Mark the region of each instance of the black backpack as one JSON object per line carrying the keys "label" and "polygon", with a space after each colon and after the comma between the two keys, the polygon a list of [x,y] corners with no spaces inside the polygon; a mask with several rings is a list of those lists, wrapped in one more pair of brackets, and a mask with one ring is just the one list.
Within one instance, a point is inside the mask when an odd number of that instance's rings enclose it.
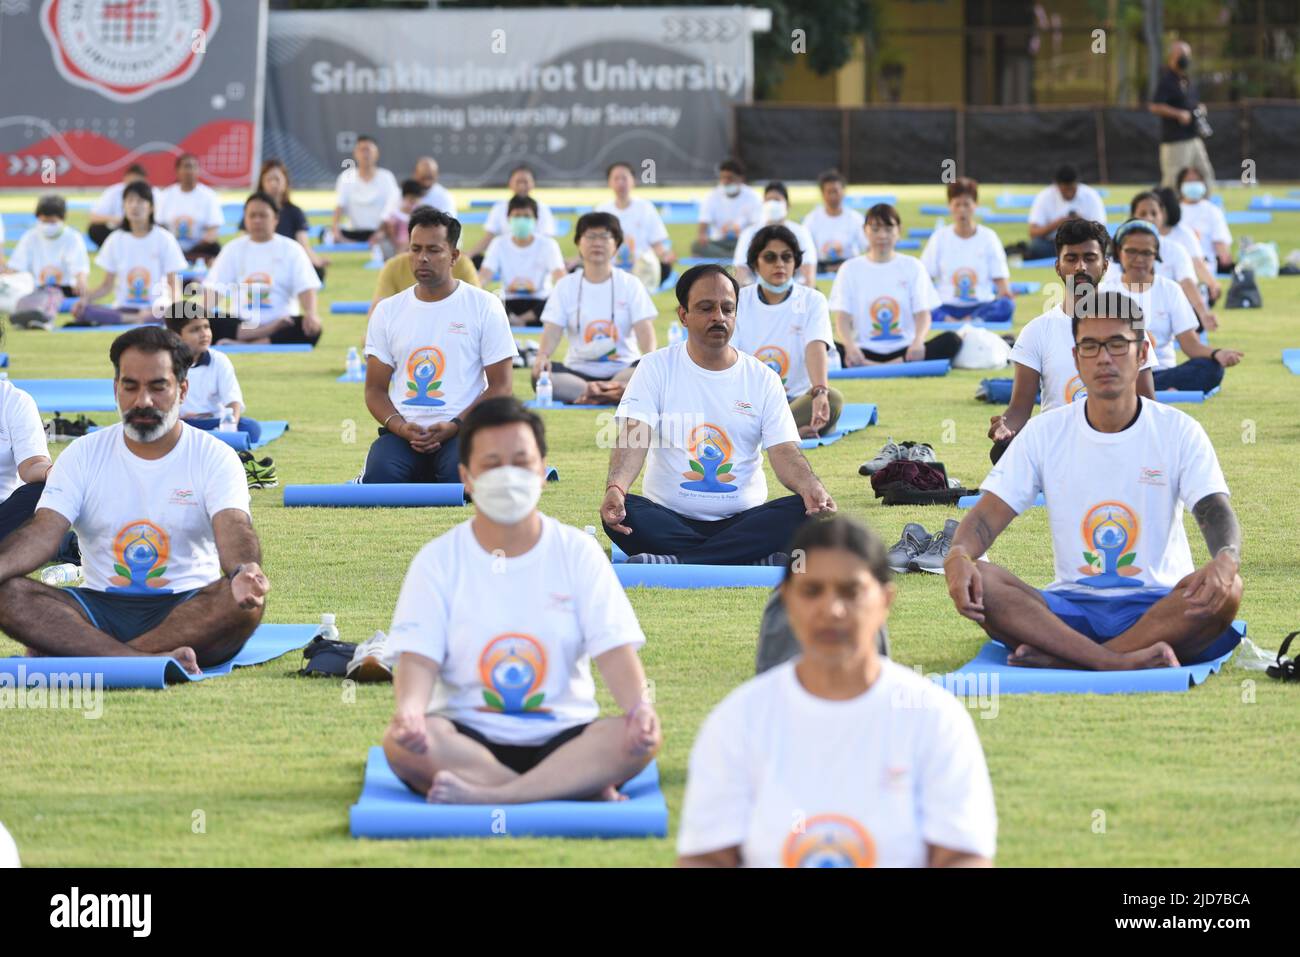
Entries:
{"label": "black backpack", "polygon": [[1257,309],[1262,307],[1262,296],[1256,282],[1253,269],[1239,268],[1234,271],[1234,280],[1226,295],[1225,307],[1229,309],[1249,308]]}

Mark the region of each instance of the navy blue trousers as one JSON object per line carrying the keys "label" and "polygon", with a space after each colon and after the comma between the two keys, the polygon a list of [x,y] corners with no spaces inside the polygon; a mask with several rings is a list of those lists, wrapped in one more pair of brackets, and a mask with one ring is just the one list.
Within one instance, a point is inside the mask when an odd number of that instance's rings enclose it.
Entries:
{"label": "navy blue trousers", "polygon": [[626,516],[622,524],[632,529],[632,534],[624,534],[603,526],[607,534],[627,555],[644,553],[674,555],[684,564],[736,565],[749,564],[767,557],[772,553],[787,551],[794,533],[807,518],[805,506],[800,496],[791,495],[769,501],[721,520],[707,521],[687,518],[640,495],[628,494],[625,501]]}
{"label": "navy blue trousers", "polygon": [[369,449],[362,481],[368,484],[407,483],[460,483],[459,471],[458,436],[444,442],[438,450],[432,453],[415,452],[407,441],[380,427],[379,436]]}

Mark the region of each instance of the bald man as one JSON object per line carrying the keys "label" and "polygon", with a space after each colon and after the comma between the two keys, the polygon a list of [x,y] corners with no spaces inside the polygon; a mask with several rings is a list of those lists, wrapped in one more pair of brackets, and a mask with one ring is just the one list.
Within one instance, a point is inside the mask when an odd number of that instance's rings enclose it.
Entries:
{"label": "bald man", "polygon": [[438,183],[439,169],[438,163],[433,157],[423,156],[418,159],[413,170],[412,178],[420,183],[426,192],[417,205],[427,205],[446,213],[454,219],[457,215],[457,208],[450,192]]}
{"label": "bald man", "polygon": [[1167,59],[1148,109],[1162,118],[1160,156],[1162,186],[1173,187],[1179,170],[1188,167],[1196,168],[1209,188],[1213,189],[1214,171],[1196,121],[1196,112],[1201,107],[1195,86],[1190,78],[1191,48],[1186,42],[1178,41],[1171,46]]}

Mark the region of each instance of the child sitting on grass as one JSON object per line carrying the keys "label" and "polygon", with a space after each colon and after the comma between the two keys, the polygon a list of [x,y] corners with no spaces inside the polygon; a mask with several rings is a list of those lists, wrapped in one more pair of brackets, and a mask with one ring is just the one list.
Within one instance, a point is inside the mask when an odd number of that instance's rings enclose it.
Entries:
{"label": "child sitting on grass", "polygon": [[210,348],[213,338],[208,318],[204,314],[193,315],[193,304],[188,304],[189,309],[175,308],[168,311],[166,326],[183,340],[195,357],[188,375],[189,388],[181,409],[181,418],[192,426],[206,430],[216,429],[220,424],[223,411],[228,406],[233,412],[236,428],[247,434],[250,445],[260,440],[261,428],[258,422],[243,415],[244,407],[242,394],[231,360],[225,355]]}

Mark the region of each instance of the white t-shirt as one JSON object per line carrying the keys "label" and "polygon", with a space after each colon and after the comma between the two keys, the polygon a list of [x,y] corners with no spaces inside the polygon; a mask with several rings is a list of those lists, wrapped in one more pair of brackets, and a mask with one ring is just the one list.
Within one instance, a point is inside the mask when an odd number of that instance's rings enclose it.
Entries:
{"label": "white t-shirt", "polygon": [[401,199],[400,187],[390,170],[376,167],[369,181],[362,180],[356,167],[350,167],[342,172],[336,179],[336,206],[342,210],[350,229],[372,231],[378,229],[390,209],[399,206]]}
{"label": "white t-shirt", "polygon": [[585,280],[583,270],[579,269],[564,276],[555,286],[540,316],[542,322],[563,327],[570,343],[563,364],[574,371],[598,378],[608,379],[642,357],[633,327],[638,322],[657,318],[657,310],[644,285],[630,273],[615,268],[610,278],[598,284]]}
{"label": "white t-shirt", "polygon": [[441,211],[454,218],[457,217],[457,208],[451,193],[439,183],[434,183],[417,204],[417,206],[426,205]]}
{"label": "white t-shirt", "polygon": [[154,303],[169,304],[172,298],[168,275],[186,270],[188,263],[175,237],[161,226],[154,225],[146,236],[141,238],[124,229],[116,229],[111,232],[96,256],[96,264],[102,269],[115,275],[113,307],[137,310],[150,310]]}
{"label": "white t-shirt", "polygon": [[[785,220],[778,224],[788,228],[794,235],[799,244],[802,255],[801,269],[806,266],[811,266],[815,275],[817,264],[817,248],[809,231],[797,221]],[[733,259],[733,266],[738,268],[747,264],[749,246],[758,230],[768,223],[760,223],[745,228],[738,238]]]}
{"label": "white t-shirt", "polygon": [[542,533],[536,545],[520,557],[500,558],[485,550],[472,533],[472,520],[461,523],[424,546],[413,559],[402,586],[389,635],[393,653],[412,652],[436,662],[441,670],[427,710],[468,726],[496,742],[517,745],[539,744],[570,728],[592,722],[600,715],[589,660],[623,644],[640,648],[646,641],[629,601],[602,550],[591,536],[542,514]]}
{"label": "white t-shirt", "polygon": [[811,236],[820,261],[838,261],[847,260],[866,252],[867,244],[864,232],[865,219],[862,213],[843,205],[839,216],[832,216],[820,205],[815,207],[804,217],[802,224]]}
{"label": "white t-shirt", "polygon": [[547,298],[553,286],[552,273],[556,270],[564,270],[565,265],[562,252],[557,242],[549,236],[534,236],[527,245],[519,246],[509,235],[499,235],[491,241],[484,255],[482,265],[500,280],[506,299],[525,298]]}
{"label": "white t-shirt", "polygon": [[[1177,282],[1187,279],[1196,280],[1194,268],[1190,256],[1180,243],[1171,235],[1159,237],[1158,249],[1159,259],[1155,264],[1155,274]],[[1122,266],[1118,260],[1118,251],[1111,252],[1116,258],[1111,261],[1104,278],[1108,282],[1119,281],[1122,274]]]}
{"label": "white t-shirt", "polygon": [[394,368],[389,388],[390,400],[403,418],[425,427],[459,416],[487,387],[486,367],[518,354],[504,307],[499,297],[461,281],[449,297],[437,302],[421,302],[416,296],[414,286],[378,302],[367,326],[365,353]]}
{"label": "white t-shirt", "polygon": [[1068,201],[1064,198],[1056,184],[1049,185],[1035,196],[1028,215],[1028,223],[1033,226],[1045,226],[1068,214],[1072,210],[1079,217],[1085,220],[1106,224],[1107,218],[1104,200],[1096,190],[1087,185],[1079,183],[1074,197]]}
{"label": "white t-shirt", "polygon": [[1212,266],[1217,263],[1217,255],[1213,247],[1216,242],[1232,245],[1232,235],[1222,209],[1207,199],[1192,203],[1181,203],[1181,215],[1179,225],[1188,227],[1197,235],[1202,258]]}
{"label": "white t-shirt", "polygon": [[201,240],[205,230],[221,226],[225,220],[219,198],[213,190],[202,184],[196,184],[193,190],[185,193],[178,183],[161,190],[156,221],[170,231],[180,243],[183,249],[188,249]]}
{"label": "white t-shirt", "polygon": [[[1169,230],[1168,235],[1161,238],[1171,240],[1188,254],[1189,261],[1193,258],[1203,258],[1199,236],[1193,229],[1181,221]],[[1165,255],[1161,246],[1161,256]]]}
{"label": "white t-shirt", "polygon": [[[1086,390],[1073,357],[1074,339],[1071,329],[1072,322],[1059,305],[1030,321],[1020,332],[1011,353],[1011,360],[1040,374],[1040,393],[1041,411],[1046,412],[1086,396]],[[1141,369],[1155,368],[1155,349],[1153,340],[1148,348],[1148,357]]]}
{"label": "white t-shirt", "polygon": [[757,284],[743,287],[738,300],[735,329],[731,342],[733,347],[756,357],[780,376],[787,396],[794,397],[805,394],[811,385],[806,362],[806,350],[809,342],[820,342],[833,349],[834,342],[826,297],[817,289],[795,284],[785,300],[774,305],[762,302]]}
{"label": "white t-shirt", "polygon": [[160,460],[144,460],[127,449],[121,422],[75,439],[54,463],[38,506],[56,511],[71,522],[79,541],[87,589],[135,595],[174,593],[205,587],[223,576],[211,521],[221,510],[234,509],[248,513],[250,499],[244,467],[232,448],[206,432],[186,425],[176,446]]}
{"label": "white t-shirt", "polygon": [[205,286],[216,290],[236,303],[236,311],[240,319],[264,325],[292,314],[294,299],[303,292],[320,289],[321,282],[306,252],[298,242],[274,233],[268,241],[259,243],[247,235],[236,238],[222,248],[204,280]]}
{"label": "white t-shirt", "polygon": [[738,846],[742,864],[749,867],[925,867],[930,845],[993,858],[996,848],[997,820],[993,793],[980,740],[963,704],[954,695],[903,666],[884,658],[878,679],[864,694],[842,702],[812,696],[799,681],[792,660],[751,679],[729,694],[707,717],[692,748],[678,839],[678,853],[687,857]]}
{"label": "white t-shirt", "polygon": [[628,384],[615,416],[645,422],[653,429],[643,487],[646,498],[688,518],[711,521],[726,518],[767,501],[767,484],[762,465],[762,451],[778,444],[800,440],[780,378],[757,358],[739,350],[737,361],[725,371],[704,370],[690,358],[685,342],[655,351],[642,359]]}
{"label": "white t-shirt", "polygon": [[653,249],[654,243],[669,243],[669,234],[657,209],[651,201],[641,198],[631,198],[627,209],[620,209],[613,200],[598,205],[595,211],[610,213],[618,218],[624,239],[617,253],[616,265],[620,268],[631,268],[640,254]]}
{"label": "white t-shirt", "polygon": [[895,254],[894,258],[885,263],[874,262],[864,255],[845,262],[836,273],[829,298],[831,311],[848,313],[852,318],[856,342],[860,348],[883,354],[906,348],[916,335],[915,313],[922,311],[931,311],[941,305],[941,300],[923,264],[913,257]]}
{"label": "white t-shirt", "polygon": [[1157,369],[1173,368],[1178,362],[1174,344],[1175,336],[1198,328],[1198,322],[1183,290],[1177,283],[1157,275],[1149,287],[1144,289],[1128,288],[1120,281],[1113,281],[1108,277],[1099,288],[1119,291],[1134,299],[1142,310],[1146,331],[1154,338],[1155,346],[1152,351]]}
{"label": "white t-shirt", "polygon": [[708,235],[711,241],[722,240],[726,234],[737,236],[748,226],[761,223],[763,218],[762,199],[756,191],[744,184],[735,197],[728,196],[720,184],[712,189],[700,205],[699,222],[709,225]]}
{"label": "white t-shirt", "polygon": [[23,483],[16,468],[24,461],[37,456],[50,457],[43,424],[35,400],[27,393],[6,380],[0,380],[0,502],[4,501]]}
{"label": "white t-shirt", "polygon": [[1161,587],[1168,590],[1195,568],[1183,525],[1183,506],[1192,507],[1209,494],[1229,493],[1213,447],[1201,424],[1174,407],[1139,397],[1141,411],[1136,423],[1119,433],[1099,433],[1085,420],[1086,401],[1031,418],[980,486],[996,495],[1019,514],[1030,507],[1040,491],[1045,497],[1053,544],[1056,580],[1048,587],[1065,589]]}
{"label": "white t-shirt", "polygon": [[62,286],[73,286],[78,275],[89,274],[90,268],[89,259],[82,234],[76,230],[65,225],[59,236],[54,239],[47,239],[41,234],[39,225],[28,230],[21,236],[9,261],[8,265],[15,270],[30,273],[38,286],[50,284]]}
{"label": "white t-shirt", "polygon": [[[114,220],[121,220],[124,214],[123,205],[123,195],[126,183],[118,182],[107,187],[96,201],[91,210],[92,215],[99,215],[108,217]],[[156,220],[159,207],[161,194],[157,187],[151,187],[153,196],[153,205]]]}
{"label": "white t-shirt", "polygon": [[181,410],[182,416],[189,417],[197,416],[219,418],[226,406],[236,402],[243,406],[244,401],[231,359],[222,352],[209,348],[204,354],[207,358],[202,360],[202,364],[193,365],[186,376],[189,386],[187,396]]}
{"label": "white t-shirt", "polygon": [[993,230],[983,225],[978,225],[974,234],[966,239],[958,237],[952,224],[939,227],[932,233],[923,250],[921,259],[946,304],[968,305],[975,301],[985,302],[995,299],[994,280],[1009,278],[1009,268],[1001,241]]}
{"label": "white t-shirt", "polygon": [[[508,220],[507,200],[499,200],[491,207],[485,222],[485,231],[496,236],[508,236],[510,232]],[[536,197],[532,197],[538,208],[537,223],[534,235],[554,238],[558,233],[551,207]]]}

